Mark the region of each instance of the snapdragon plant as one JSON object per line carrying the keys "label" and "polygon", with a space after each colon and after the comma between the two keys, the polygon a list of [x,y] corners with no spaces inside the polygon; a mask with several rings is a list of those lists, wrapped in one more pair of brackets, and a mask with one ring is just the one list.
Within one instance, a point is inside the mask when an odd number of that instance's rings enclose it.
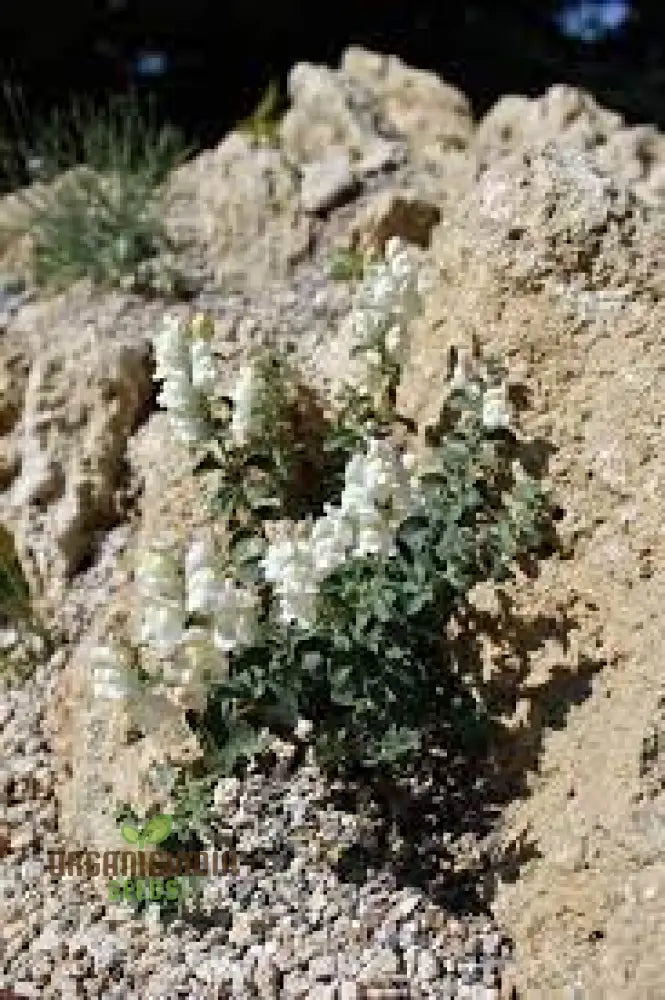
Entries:
{"label": "snapdragon plant", "polygon": [[271,732],[312,743],[322,764],[336,772],[357,769],[395,776],[411,759],[445,743],[459,749],[481,734],[488,712],[460,670],[446,632],[452,618],[466,607],[471,589],[482,580],[505,580],[522,557],[539,551],[551,523],[547,495],[520,465],[504,372],[461,353],[437,424],[429,430],[424,457],[417,463],[395,431],[416,430],[397,410],[396,390],[408,349],[409,324],[421,307],[418,265],[400,241],[389,242],[384,261],[368,263],[349,321],[357,356],[366,359],[365,378],[336,397],[326,412],[303,388],[291,364],[270,353],[250,359],[229,396],[218,395],[210,348],[201,348],[202,374],[196,377],[191,338],[175,323],[164,329],[158,375],[177,384],[159,397],[179,425],[190,429],[197,470],[210,492],[215,517],[225,530],[223,551],[211,537],[192,539],[186,554],[149,556],[137,578],[143,614],[137,640],[161,657],[164,678],[189,693],[188,720],[204,750],[204,774],[227,774],[269,746]]}

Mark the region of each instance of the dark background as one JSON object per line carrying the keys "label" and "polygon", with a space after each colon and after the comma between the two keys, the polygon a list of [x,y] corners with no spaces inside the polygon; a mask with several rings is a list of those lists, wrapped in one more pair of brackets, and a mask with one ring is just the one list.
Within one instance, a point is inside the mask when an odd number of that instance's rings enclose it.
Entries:
{"label": "dark background", "polygon": [[[286,0],[270,4],[263,0],[96,0],[65,0],[59,3],[30,0],[3,0],[0,10],[0,78],[22,86],[28,107],[36,112],[65,103],[69,94],[102,95],[134,88],[155,93],[160,115],[182,126],[190,139],[207,144],[220,137],[235,121],[251,112],[271,77],[285,82],[288,70],[298,59],[336,63],[343,49],[352,42],[399,55],[415,66],[430,68],[465,91],[479,115],[504,93],[540,94],[552,83],[565,82],[591,90],[602,103],[622,111],[630,122],[665,123],[665,2],[564,0],[501,2],[358,0],[354,3]],[[623,5],[627,15],[616,29],[605,31],[571,25],[581,10],[621,22]],[[153,77],[140,74],[139,58],[143,49],[166,55],[166,71]]]}

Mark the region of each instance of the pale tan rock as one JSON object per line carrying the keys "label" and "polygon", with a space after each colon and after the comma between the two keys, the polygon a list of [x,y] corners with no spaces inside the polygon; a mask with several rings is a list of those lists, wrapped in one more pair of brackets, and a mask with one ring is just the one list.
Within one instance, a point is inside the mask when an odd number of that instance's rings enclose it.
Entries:
{"label": "pale tan rock", "polygon": [[532,99],[514,95],[505,95],[495,104],[479,123],[474,144],[481,161],[489,161],[506,152],[518,150],[524,146],[556,139],[581,149],[595,149],[624,124],[622,116],[601,107],[590,94],[568,85],[553,85],[542,97]]}
{"label": "pale tan rock", "polygon": [[382,56],[354,46],[346,50],[342,58],[341,68],[349,77],[362,83],[375,93],[380,107],[388,122],[407,139],[410,154],[416,163],[441,160],[447,152],[466,148],[473,134],[473,126],[470,103],[462,92],[443,81],[433,73],[412,68],[395,56]]}
{"label": "pale tan rock", "polygon": [[[658,444],[665,358],[662,338],[664,231],[661,213],[648,211],[628,183],[603,172],[593,149],[582,150],[563,136],[554,142],[522,147],[491,162],[458,204],[449,205],[432,242],[441,272],[421,320],[415,324],[412,357],[399,395],[401,408],[420,422],[435,419],[444,396],[451,344],[478,340],[519,372],[528,396],[517,417],[520,429],[556,446],[545,468],[570,521],[577,538],[573,558],[546,561],[537,581],[521,579],[508,591],[519,613],[534,623],[543,612],[575,619],[563,640],[547,629],[519,666],[519,656],[488,648],[487,665],[500,690],[526,668],[510,706],[516,725],[507,741],[505,772],[527,779],[530,795],[511,804],[501,825],[506,844],[532,844],[536,854],[513,884],[500,885],[494,911],[516,943],[516,962],[511,974],[522,995],[563,995],[580,971],[584,995],[607,998],[657,995],[664,980],[655,960],[662,931],[657,898],[620,901],[627,870],[644,869],[639,881],[654,886],[653,845],[645,833],[631,833],[642,741],[662,690],[659,626],[665,583],[659,492],[664,482]],[[564,710],[559,695],[568,684],[577,691]]]}
{"label": "pale tan rock", "polygon": [[324,213],[350,199],[358,185],[353,173],[348,155],[344,151],[336,153],[332,151],[323,160],[305,164],[303,168],[300,196],[301,205],[308,214]]}
{"label": "pale tan rock", "polygon": [[[93,647],[112,638],[131,644],[138,654],[135,631],[137,599],[131,576],[139,555],[155,542],[169,539],[173,551],[182,555],[195,529],[210,522],[200,481],[191,475],[191,454],[173,438],[167,412],[155,412],[131,440],[127,456],[136,478],[143,483],[136,528],[123,560],[123,580],[112,599],[97,613],[90,631],[84,635],[66,666],[52,713],[52,727],[57,736],[58,783],[63,827],[68,836],[103,849],[121,849],[113,811],[125,802],[143,811],[152,808],[170,813],[174,803],[156,778],[156,769],[164,766],[185,772],[200,756],[199,744],[186,722],[184,708],[178,704],[178,689],[161,688],[128,702],[93,701],[89,666]],[[151,657],[141,656],[142,666],[151,673]]]}
{"label": "pale tan rock", "polygon": [[307,254],[312,238],[311,221],[301,210],[298,201],[298,181],[295,171],[290,168],[280,150],[264,146],[255,146],[248,136],[237,132],[229,134],[216,148],[207,151],[174,173],[169,184],[167,225],[173,238],[189,248],[187,252],[199,265],[202,260],[218,286],[254,289],[265,287],[266,281],[285,278],[295,262]]}
{"label": "pale tan rock", "polygon": [[652,126],[626,127],[622,115],[600,106],[590,94],[568,85],[559,84],[552,87],[540,97],[532,99],[514,95],[502,96],[479,123],[472,145],[480,168],[496,164],[501,157],[545,145],[553,140],[571,151],[591,154],[596,166],[621,183],[631,185],[650,205],[662,204],[661,173],[665,159],[665,136]]}
{"label": "pale tan rock", "polygon": [[375,135],[373,124],[376,99],[369,89],[354,84],[337,71],[327,67],[304,63],[295,66],[289,75],[288,87],[291,104],[280,125],[281,142],[286,155],[296,162],[304,163],[324,160],[331,148],[345,148],[352,159],[359,160]]}
{"label": "pale tan rock", "polygon": [[20,193],[6,195],[0,199],[0,270],[26,278],[30,278],[33,243],[29,230],[30,220],[30,205],[22,195]]}
{"label": "pale tan rock", "polygon": [[10,329],[9,346],[22,338],[24,347],[18,361],[12,347],[5,356],[6,371],[18,377],[5,396],[3,452],[7,457],[4,478],[5,491],[0,495],[0,516],[13,532],[21,564],[36,593],[57,601],[56,595],[86,560],[93,560],[99,533],[120,522],[127,509],[129,478],[126,456],[126,443],[150,408],[152,395],[150,353],[145,331],[135,319],[133,331],[127,313],[128,302],[120,296],[106,300],[106,309],[80,289],[69,295],[25,307]]}

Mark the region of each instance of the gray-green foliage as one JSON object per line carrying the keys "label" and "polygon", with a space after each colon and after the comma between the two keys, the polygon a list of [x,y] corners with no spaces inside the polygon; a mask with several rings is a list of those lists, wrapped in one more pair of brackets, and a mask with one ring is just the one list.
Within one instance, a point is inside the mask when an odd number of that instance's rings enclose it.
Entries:
{"label": "gray-green foliage", "polygon": [[298,717],[311,719],[319,758],[333,768],[361,766],[389,772],[400,768],[414,751],[425,750],[446,732],[451,745],[467,745],[470,738],[482,734],[485,711],[456,667],[452,646],[444,640],[446,624],[463,605],[472,586],[484,580],[502,580],[510,576],[516,560],[537,550],[547,536],[551,521],[547,497],[537,482],[514,465],[515,442],[511,434],[488,432],[482,423],[482,397],[474,388],[455,394],[447,408],[448,429],[434,446],[428,471],[421,480],[424,503],[400,526],[396,558],[354,557],[325,581],[320,592],[316,631],[305,633],[294,626],[271,630],[267,614],[259,641],[232,657],[230,678],[212,692],[201,728],[217,747],[216,764],[226,771],[255,750],[256,733],[263,727],[292,729]]}
{"label": "gray-green foliage", "polygon": [[362,253],[352,248],[341,248],[332,254],[329,264],[329,274],[332,279],[338,281],[345,281],[358,280],[362,278],[365,270],[365,258]]}
{"label": "gray-green foliage", "polygon": [[34,252],[34,275],[39,284],[62,287],[84,276],[99,285],[122,285],[140,290],[179,291],[179,277],[169,264],[149,266],[159,259],[166,260],[171,249],[164,226],[163,185],[170,171],[188,155],[181,136],[175,128],[157,124],[151,111],[143,112],[136,98],[112,98],[104,111],[87,102],[76,102],[66,111],[56,111],[36,129],[31,138],[20,141],[14,159],[35,183],[18,192],[27,205]]}
{"label": "gray-green foliage", "polygon": [[341,489],[345,463],[360,435],[350,422],[344,423],[344,415],[334,418],[324,414],[313,394],[302,382],[290,362],[272,352],[266,352],[256,363],[256,373],[265,386],[261,409],[254,433],[246,446],[235,446],[228,433],[229,415],[218,416],[214,423],[214,436],[197,470],[201,472],[215,471],[213,508],[231,530],[244,540],[248,534],[260,533],[263,520],[267,518],[300,517],[319,509]]}

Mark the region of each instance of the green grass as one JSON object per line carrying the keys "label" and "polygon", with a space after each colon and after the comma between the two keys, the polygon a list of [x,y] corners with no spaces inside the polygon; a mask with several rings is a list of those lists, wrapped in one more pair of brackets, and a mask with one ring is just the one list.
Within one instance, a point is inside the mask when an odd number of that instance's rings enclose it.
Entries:
{"label": "green grass", "polygon": [[11,533],[0,523],[0,629],[14,629],[18,637],[18,657],[15,651],[0,650],[0,675],[6,679],[20,682],[30,675],[35,665],[35,657],[21,649],[23,638],[30,634],[41,639],[44,652],[50,648],[49,639],[34,612],[28,585],[17,557]]}
{"label": "green grass", "polygon": [[281,110],[283,102],[278,82],[273,80],[268,85],[254,112],[245,119],[240,122],[238,126],[239,130],[250,136],[256,143],[275,146],[279,146],[279,125],[281,118]]}
{"label": "green grass", "polygon": [[48,118],[31,122],[31,140],[26,137],[27,112],[21,99],[5,87],[5,103],[18,138],[11,148],[4,142],[4,177],[14,177],[17,185],[27,177],[38,183],[18,188],[19,198],[26,204],[33,247],[34,278],[38,285],[62,288],[85,276],[98,285],[129,287],[147,291],[163,275],[158,268],[145,268],[146,262],[155,262],[172,250],[164,226],[164,183],[170,172],[190,155],[181,135],[174,127],[157,123],[151,106],[144,110],[134,95],[111,98],[104,109],[96,108],[92,102],[74,101],[67,110],[54,110]]}
{"label": "green grass", "polygon": [[23,618],[29,613],[29,590],[17,558],[12,537],[10,533],[4,526],[0,525],[0,617],[10,621],[19,618]]}

